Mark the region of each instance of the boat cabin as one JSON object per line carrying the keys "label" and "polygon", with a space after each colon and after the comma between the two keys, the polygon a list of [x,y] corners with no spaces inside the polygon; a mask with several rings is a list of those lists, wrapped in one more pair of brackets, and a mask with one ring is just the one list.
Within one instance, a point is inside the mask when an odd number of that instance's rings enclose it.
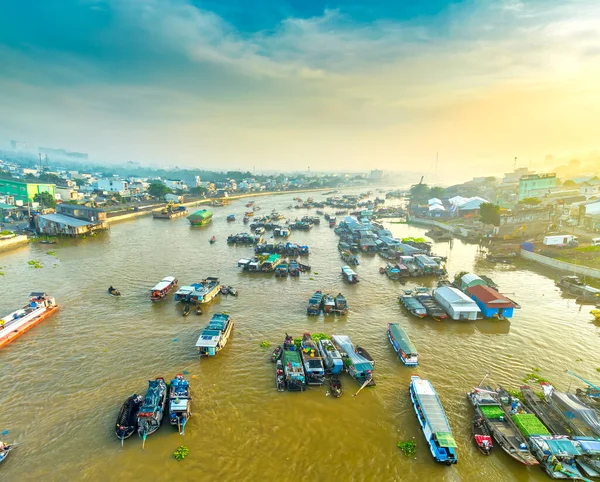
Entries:
{"label": "boat cabin", "polygon": [[152,301],[157,301],[163,299],[170,290],[177,284],[177,280],[171,276],[166,277],[154,287],[151,290],[151,297],[150,297]]}
{"label": "boat cabin", "polygon": [[232,330],[232,322],[229,315],[225,313],[214,314],[211,320],[202,332],[197,341],[196,346],[200,355],[213,356],[223,348],[227,342]]}
{"label": "boat cabin", "polygon": [[476,302],[472,299],[456,288],[449,286],[443,286],[436,289],[433,294],[434,298],[449,315],[453,320],[476,320],[481,311]]}
{"label": "boat cabin", "polygon": [[467,288],[467,294],[474,300],[481,311],[484,318],[499,318],[497,319],[511,318],[516,306],[514,302],[497,291],[484,285],[474,285],[474,286]]}
{"label": "boat cabin", "polygon": [[346,265],[341,268],[342,274],[345,280],[346,281],[351,284],[358,283],[359,281],[358,275],[348,266]]}
{"label": "boat cabin", "polygon": [[196,284],[192,284],[192,285],[180,287],[174,294],[174,301],[190,302],[192,293],[202,285]]}

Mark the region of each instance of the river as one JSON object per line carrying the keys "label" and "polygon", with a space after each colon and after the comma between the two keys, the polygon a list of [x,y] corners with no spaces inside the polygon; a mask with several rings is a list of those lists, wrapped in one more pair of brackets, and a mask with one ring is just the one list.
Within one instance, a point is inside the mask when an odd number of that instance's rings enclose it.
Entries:
{"label": "river", "polygon": [[[185,218],[158,221],[148,217],[111,226],[110,231],[89,239],[61,241],[58,245],[35,245],[0,255],[0,313],[5,314],[23,305],[31,291],[45,291],[56,297],[60,311],[1,351],[0,432],[8,430],[3,440],[21,442],[0,469],[2,481],[275,480],[340,480],[539,481],[548,479],[539,467],[523,467],[498,449],[487,459],[478,452],[471,440],[472,409],[464,395],[490,370],[492,382],[516,389],[534,366],[560,389],[581,386],[565,372],[568,368],[591,380],[597,375],[600,326],[591,323],[589,309],[563,297],[553,283],[555,274],[532,265],[492,265],[482,259],[477,247],[460,241],[435,243],[435,253],[448,256],[449,275],[465,270],[487,275],[521,304],[512,321],[442,322],[412,318],[396,302],[401,287],[378,273],[382,258],[360,254],[360,284],[351,286],[342,283],[336,234],[324,223],[308,232],[294,232],[291,241],[310,245],[313,273],[297,279],[278,280],[272,275],[240,273],[235,262],[252,253],[251,248],[227,246],[226,235],[246,231],[241,221],[247,200],[236,200],[229,207],[214,208],[214,221],[207,227],[192,229]],[[376,358],[376,386],[351,396],[360,387],[346,375],[342,379],[346,393],[338,400],[326,395],[325,386],[302,393],[280,393],[275,390],[273,367],[267,360],[270,351],[259,346],[265,339],[273,345],[281,343],[286,332],[299,337],[305,331],[347,334]],[[114,434],[113,425],[122,401],[133,392],[144,393],[148,380],[160,375],[170,380],[177,372],[186,372],[192,388],[194,414],[183,437],[168,424],[147,439],[145,451],[137,437],[126,440],[122,449]],[[458,445],[459,464],[451,467],[436,465],[428,451],[408,397],[408,384],[413,373],[431,380],[443,402]],[[166,275],[176,276],[183,285],[212,275],[239,289],[239,297],[217,297],[201,315],[181,316],[181,306],[169,299],[159,303],[149,302],[149,289]],[[235,332],[227,347],[213,359],[199,359],[195,352],[195,340],[213,312],[228,311],[235,321]],[[309,318],[304,314],[307,300],[315,289],[346,294],[351,311],[346,318]],[[386,338],[386,323],[399,322],[407,330],[420,353],[420,365],[412,370],[401,365]],[[274,209],[294,218],[308,211],[287,209],[294,195],[256,198],[265,215]],[[399,224],[387,224],[396,236],[422,236],[425,229]],[[418,445],[416,460],[407,459],[395,444],[414,438]],[[182,443],[191,450],[185,461],[175,461],[171,453]],[[108,296],[105,289],[112,284],[123,292],[121,299]],[[225,216],[235,212],[239,221],[227,224]],[[29,260],[40,261],[42,269],[29,267]],[[207,242],[216,234],[216,244]]]}

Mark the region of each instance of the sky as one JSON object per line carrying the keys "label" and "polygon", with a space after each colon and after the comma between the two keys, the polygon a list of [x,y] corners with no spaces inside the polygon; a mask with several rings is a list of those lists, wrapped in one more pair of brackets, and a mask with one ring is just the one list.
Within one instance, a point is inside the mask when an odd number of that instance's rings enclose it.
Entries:
{"label": "sky", "polygon": [[406,171],[456,179],[511,170],[516,156],[518,165],[542,169],[547,158],[567,159],[599,150],[600,138],[600,0],[514,0],[414,1],[339,0],[330,2],[298,0],[2,0],[0,22],[0,140],[17,139],[31,144],[87,152],[94,158],[110,162],[137,161],[164,165],[258,169],[364,170],[375,169]]}

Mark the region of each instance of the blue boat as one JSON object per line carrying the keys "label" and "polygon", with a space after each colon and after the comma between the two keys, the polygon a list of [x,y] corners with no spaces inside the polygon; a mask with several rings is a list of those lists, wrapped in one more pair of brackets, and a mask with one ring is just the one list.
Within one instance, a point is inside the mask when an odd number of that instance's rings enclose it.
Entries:
{"label": "blue boat", "polygon": [[174,301],[178,301],[185,302],[189,303],[191,301],[191,297],[195,290],[196,291],[202,289],[203,285],[199,283],[195,283],[180,287],[178,291],[174,295]]}
{"label": "blue boat", "polygon": [[159,377],[154,380],[149,381],[149,386],[142,405],[139,410],[138,415],[138,433],[142,439],[143,443],[142,447],[144,447],[147,436],[155,432],[160,427],[166,410],[167,398],[167,387],[163,377]]}
{"label": "blue boat", "polygon": [[169,409],[170,417],[169,417],[171,425],[177,426],[180,434],[184,435],[186,422],[191,416],[191,400],[189,384],[182,374],[177,374],[175,378],[170,381],[169,400]]}
{"label": "blue boat", "polygon": [[236,217],[235,219],[235,214],[232,214],[228,215],[226,219],[227,219],[228,223],[229,222],[235,221]]}
{"label": "blue boat", "polygon": [[318,343],[318,347],[322,357],[325,369],[334,376],[342,372],[344,366],[342,358],[339,352],[335,347],[332,342],[328,339],[321,339]]}
{"label": "blue boat", "polygon": [[349,375],[357,381],[360,385],[371,386],[375,386],[376,384],[373,378],[373,364],[365,357],[356,352],[357,350],[348,336],[342,335],[332,335],[332,342],[339,351],[344,361],[344,364]]}
{"label": "blue boat", "polygon": [[411,376],[411,380],[409,388],[410,395],[416,415],[431,452],[434,458],[437,462],[449,465],[457,463],[457,457],[455,449],[457,446],[452,434],[450,426],[443,407],[435,390],[429,380],[423,380],[418,376]]}
{"label": "blue boat", "polygon": [[404,329],[398,323],[388,323],[388,337],[394,349],[403,363],[407,366],[418,366],[418,354],[416,349]]}
{"label": "blue boat", "polygon": [[315,291],[309,300],[307,308],[307,315],[313,316],[317,316],[320,314],[322,306],[323,294],[321,291]]}
{"label": "blue boat", "polygon": [[214,314],[211,320],[202,332],[197,341],[196,346],[200,355],[213,356],[217,354],[227,343],[233,328],[233,322],[230,318],[230,315],[226,313],[221,313],[219,314]]}

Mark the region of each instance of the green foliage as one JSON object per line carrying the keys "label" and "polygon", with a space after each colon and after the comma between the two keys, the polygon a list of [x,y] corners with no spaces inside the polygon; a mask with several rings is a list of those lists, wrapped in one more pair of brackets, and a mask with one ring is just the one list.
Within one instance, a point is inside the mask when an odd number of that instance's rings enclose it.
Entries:
{"label": "green foliage", "polygon": [[433,198],[437,198],[442,199],[446,194],[446,189],[438,186],[430,187],[426,184],[419,183],[411,186],[410,190],[410,194],[411,204],[422,204],[426,203],[429,199]]}
{"label": "green foliage", "polygon": [[417,444],[413,441],[407,441],[405,442],[398,442],[397,445],[407,457],[414,457],[416,454],[416,450]]}
{"label": "green foliage", "polygon": [[268,341],[263,341],[260,343],[260,347],[265,348],[269,348],[270,346],[270,342]]}
{"label": "green foliage", "polygon": [[481,221],[485,224],[490,224],[496,226],[500,226],[500,207],[491,203],[482,203],[480,206],[480,217]]}
{"label": "green foliage", "polygon": [[190,451],[186,446],[181,445],[180,447],[176,449],[173,453],[174,458],[179,461],[180,461],[186,458]]}
{"label": "green foliage", "polygon": [[572,180],[567,180],[563,183],[563,187],[567,188],[570,187],[575,187],[578,185]]}
{"label": "green foliage", "polygon": [[149,186],[147,190],[148,194],[153,197],[159,198],[163,199],[166,194],[168,194],[172,192],[170,188],[163,184],[159,182],[152,182]]}
{"label": "green foliage", "polygon": [[518,204],[522,204],[534,206],[538,205],[542,202],[540,199],[533,197],[529,197],[531,198],[525,198],[518,203]]}
{"label": "green foliage", "polygon": [[189,193],[193,195],[198,196],[206,194],[207,190],[205,187],[201,186],[196,186],[198,187],[193,187],[189,189]]}
{"label": "green foliage", "polygon": [[13,231],[8,230],[4,230],[0,232],[0,236],[7,236],[15,233],[11,232]]}
{"label": "green foliage", "polygon": [[316,343],[322,339],[324,339],[331,340],[331,336],[323,333],[317,333],[311,335],[313,339],[315,342]]}
{"label": "green foliage", "polygon": [[524,397],[521,391],[520,390],[508,389],[507,390],[507,391],[511,396],[512,397],[517,399],[522,402],[524,402]]}
{"label": "green foliage", "polygon": [[39,261],[33,260],[28,261],[28,263],[30,267],[38,269],[43,268],[43,266]]}
{"label": "green foliage", "polygon": [[51,256],[56,256],[56,253],[53,251],[49,251],[45,254],[47,254]]}
{"label": "green foliage", "polygon": [[548,383],[549,381],[546,379],[536,374],[538,373],[528,373],[523,377],[522,381],[525,383],[540,383],[544,382]]}
{"label": "green foliage", "polygon": [[590,252],[594,253],[596,252],[600,252],[600,246],[590,246],[592,245],[588,246],[575,248],[576,251],[583,252]]}
{"label": "green foliage", "polygon": [[41,192],[43,193],[39,193],[35,194],[34,199],[33,197],[34,202],[37,202],[42,206],[46,208],[54,208],[56,205],[56,201],[54,197],[51,193],[47,192]]}

